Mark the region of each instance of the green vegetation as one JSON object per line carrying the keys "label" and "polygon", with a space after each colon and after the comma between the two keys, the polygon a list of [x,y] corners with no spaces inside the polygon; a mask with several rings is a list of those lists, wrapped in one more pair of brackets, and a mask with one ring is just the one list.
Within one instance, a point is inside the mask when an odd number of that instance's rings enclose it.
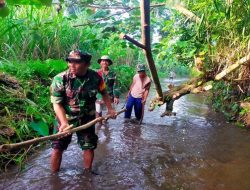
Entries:
{"label": "green vegetation", "polygon": [[[218,110],[221,110],[227,118],[229,120],[235,120],[238,116],[240,108],[237,102],[238,94],[239,96],[237,89],[233,89],[233,86],[230,84],[226,84],[222,81],[217,83],[216,83],[213,89],[213,98],[214,104],[213,102],[213,107]],[[234,96],[234,100],[233,98]]]}
{"label": "green vegetation", "polygon": [[[0,122],[0,128],[3,132],[7,129],[12,129],[2,134],[0,140],[1,144],[6,143],[20,142],[40,135],[48,135],[49,126],[52,126],[53,122],[53,114],[49,98],[49,85],[51,81],[51,77],[60,72],[66,68],[66,64],[61,61],[53,60],[47,60],[46,62],[36,61],[31,61],[23,63],[8,63],[2,64],[0,68],[1,74],[0,86],[1,90],[1,104],[0,108],[3,119]],[[8,159],[12,160],[13,154],[8,156],[9,155],[0,154],[0,165],[3,166]],[[12,161],[14,161],[20,164],[25,154],[21,154]],[[15,78],[10,78],[9,75],[15,76]],[[20,151],[20,153],[25,153],[24,151]]]}

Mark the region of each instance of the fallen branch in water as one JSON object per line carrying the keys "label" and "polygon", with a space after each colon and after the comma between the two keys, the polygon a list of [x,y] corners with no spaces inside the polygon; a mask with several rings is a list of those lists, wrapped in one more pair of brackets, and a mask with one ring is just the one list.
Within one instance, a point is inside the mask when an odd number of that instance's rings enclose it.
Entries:
{"label": "fallen branch in water", "polygon": [[[104,117],[100,117],[93,120],[85,124],[72,129],[67,130],[67,131],[51,135],[43,137],[36,138],[29,140],[17,143],[10,144],[6,144],[0,145],[0,152],[4,152],[28,146],[30,146],[30,145],[45,141],[50,140],[56,139],[64,136],[68,134],[69,133],[73,133],[82,130],[86,129],[92,126],[98,122],[105,120],[107,120],[112,117],[109,115],[108,115]],[[125,112],[126,109],[123,109],[119,111],[118,110],[117,115],[118,115],[124,112]]]}
{"label": "fallen branch in water", "polygon": [[164,98],[165,99],[161,100],[157,96],[150,101],[150,104],[149,111],[153,111],[154,110],[156,106],[160,106],[166,103],[166,108],[165,112],[161,115],[161,117],[175,115],[175,113],[171,111],[173,110],[173,105],[174,101],[187,94],[191,93],[195,94],[203,92],[210,90],[213,86],[214,85],[212,85],[214,81],[224,80],[224,76],[225,77],[229,74],[237,70],[240,66],[245,65],[250,63],[250,54],[247,55],[228,67],[224,68],[221,72],[214,76],[207,79],[206,79],[202,77],[192,79],[184,84],[181,85],[176,87],[169,88],[169,91],[163,92],[163,96]]}
{"label": "fallen branch in water", "polygon": [[164,99],[162,100],[160,100],[157,96],[152,99],[151,98],[149,109],[149,111],[153,111],[154,110],[156,106],[160,106],[166,103],[166,108],[165,112],[161,114],[161,117],[168,116],[176,115],[176,113],[172,112],[173,108],[174,101],[178,99],[183,96],[192,92],[203,84],[202,78],[196,78],[192,79],[186,83],[179,86],[174,87],[173,85],[169,86],[169,91],[163,92],[163,95]]}

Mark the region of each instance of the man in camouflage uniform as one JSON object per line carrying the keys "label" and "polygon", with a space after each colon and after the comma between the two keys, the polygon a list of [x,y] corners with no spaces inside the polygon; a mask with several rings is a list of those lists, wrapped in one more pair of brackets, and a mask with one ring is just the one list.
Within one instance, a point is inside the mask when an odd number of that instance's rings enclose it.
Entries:
{"label": "man in camouflage uniform", "polygon": [[[99,63],[101,67],[100,70],[97,71],[99,75],[103,78],[105,83],[107,86],[107,91],[110,97],[111,97],[111,101],[115,104],[118,104],[119,102],[120,89],[118,83],[117,79],[116,74],[115,72],[109,69],[109,65],[110,67],[113,63],[112,61],[107,55],[103,56],[99,59],[98,58],[98,63]],[[102,116],[102,105],[103,103],[102,99],[98,93],[97,97],[98,99],[96,102],[96,116],[98,117]]]}
{"label": "man in camouflage uniform", "polygon": [[[88,123],[90,121],[95,119],[95,108],[96,94],[99,92],[102,96],[105,103],[108,109],[108,113],[115,119],[116,114],[115,110],[112,108],[110,98],[106,90],[106,86],[103,80],[98,73],[90,69],[89,70],[90,61],[92,56],[78,50],[70,52],[67,60],[69,69],[55,76],[52,82],[51,89],[51,99],[58,123],[55,127],[55,132],[63,132],[69,125],[73,125],[74,127]],[[83,157],[84,161],[83,164],[85,171],[91,171],[92,164],[94,157],[94,149],[96,149],[98,137],[95,133],[95,126],[93,126],[84,130],[77,132],[78,143],[83,151]],[[66,150],[71,140],[72,134],[53,141],[52,142],[53,151],[51,157],[51,169],[53,173],[59,171],[62,158],[63,151]]]}

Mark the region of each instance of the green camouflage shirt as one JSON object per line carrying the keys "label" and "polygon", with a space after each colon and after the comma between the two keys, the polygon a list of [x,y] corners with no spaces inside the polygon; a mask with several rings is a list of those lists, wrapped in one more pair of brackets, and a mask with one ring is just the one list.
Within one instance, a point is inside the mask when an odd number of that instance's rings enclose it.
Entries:
{"label": "green camouflage shirt", "polygon": [[107,87],[107,91],[108,93],[111,97],[115,97],[119,98],[120,94],[120,90],[118,82],[116,75],[116,73],[114,71],[110,70],[109,71],[107,75],[106,75],[101,71],[103,70],[98,70],[98,74],[102,77]]}
{"label": "green camouflage shirt", "polygon": [[54,103],[62,104],[65,110],[67,115],[71,116],[88,115],[95,115],[95,107],[96,95],[99,91],[101,93],[106,89],[105,84],[103,80],[100,75],[96,72],[88,68],[87,74],[82,77],[77,77],[71,74],[68,70],[61,73],[55,76],[53,80],[50,88],[51,96],[51,102]]}

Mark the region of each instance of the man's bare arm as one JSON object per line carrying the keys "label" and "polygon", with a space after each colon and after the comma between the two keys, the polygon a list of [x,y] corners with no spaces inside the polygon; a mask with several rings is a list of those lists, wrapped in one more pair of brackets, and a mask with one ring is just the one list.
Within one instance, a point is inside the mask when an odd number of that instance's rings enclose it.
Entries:
{"label": "man's bare arm", "polygon": [[145,103],[149,93],[149,88],[150,90],[151,83],[149,83],[145,88],[145,92],[143,94],[142,103]]}
{"label": "man's bare arm", "polygon": [[135,83],[134,79],[131,85],[126,98],[128,98],[130,93],[131,93],[133,87]]}
{"label": "man's bare arm", "polygon": [[53,103],[53,107],[56,115],[61,124],[59,128],[59,132],[62,132],[64,128],[66,128],[68,125],[68,119],[67,121],[65,110],[63,106],[61,105],[63,104]]}
{"label": "man's bare arm", "polygon": [[104,92],[101,92],[103,99],[103,100],[106,105],[108,110],[108,114],[111,115],[112,118],[115,118],[116,116],[116,112],[112,107],[110,96],[108,94],[106,90],[102,91]]}

